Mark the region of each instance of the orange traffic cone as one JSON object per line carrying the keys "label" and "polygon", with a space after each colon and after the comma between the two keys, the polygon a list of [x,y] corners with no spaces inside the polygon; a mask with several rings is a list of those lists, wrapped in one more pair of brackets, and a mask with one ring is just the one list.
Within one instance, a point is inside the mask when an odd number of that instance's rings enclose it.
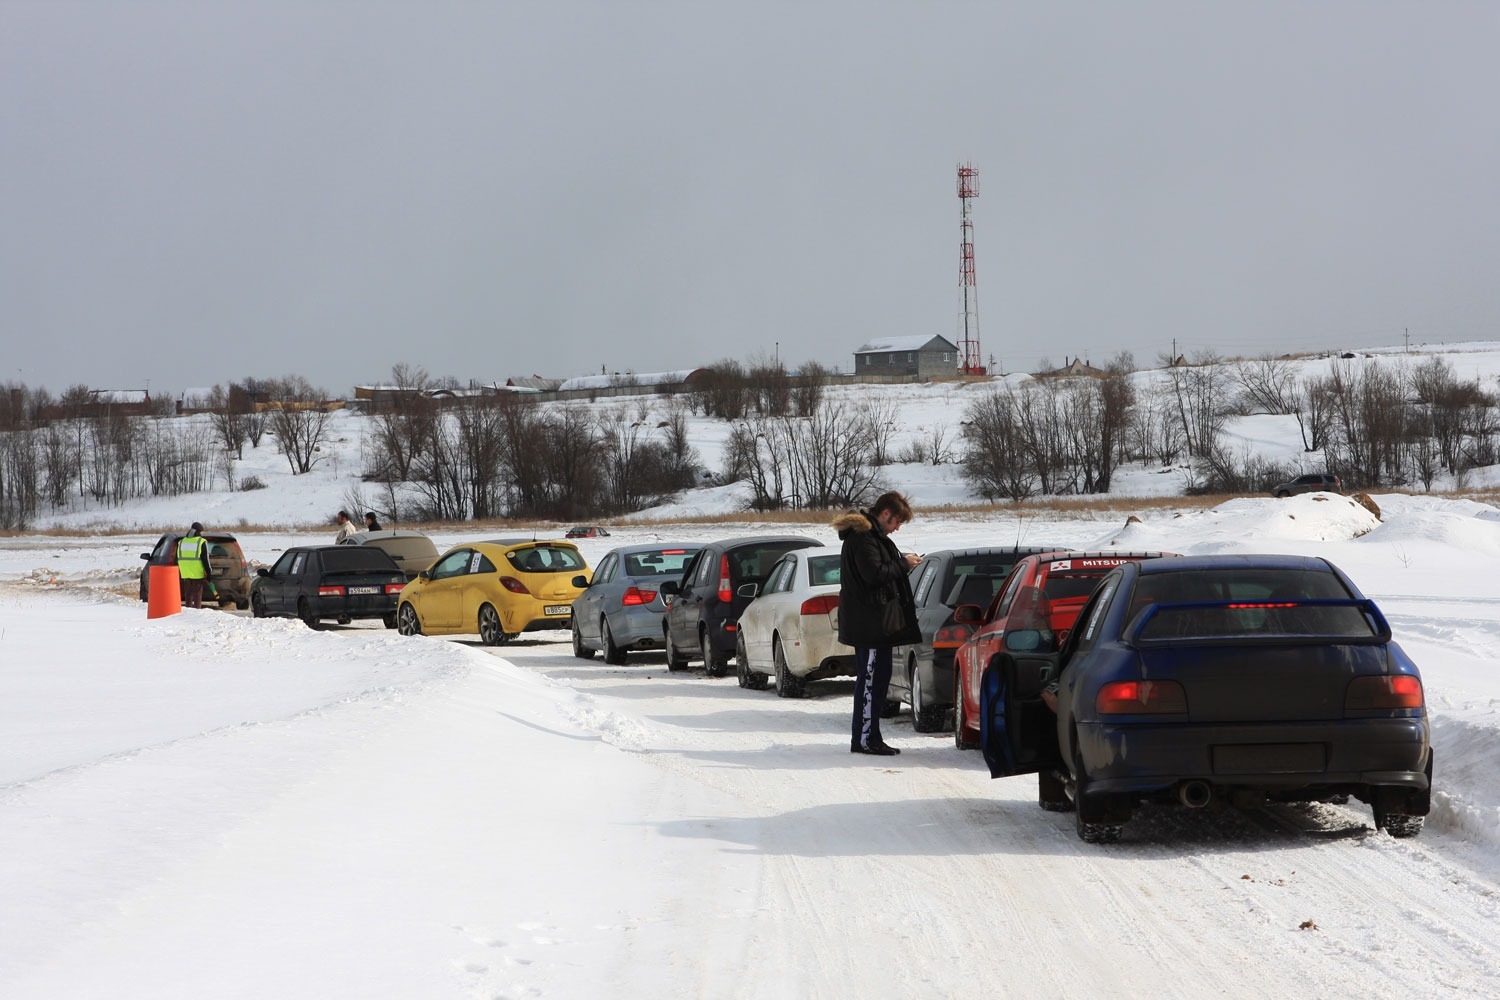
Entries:
{"label": "orange traffic cone", "polygon": [[148,620],[180,613],[182,609],[182,601],[178,566],[172,565],[160,566],[154,565],[149,567],[147,612]]}

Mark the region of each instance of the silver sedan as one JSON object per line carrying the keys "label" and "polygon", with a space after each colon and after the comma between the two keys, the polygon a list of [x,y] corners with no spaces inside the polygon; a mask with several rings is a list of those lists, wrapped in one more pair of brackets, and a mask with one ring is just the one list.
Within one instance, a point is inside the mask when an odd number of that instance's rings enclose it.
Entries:
{"label": "silver sedan", "polygon": [[661,582],[680,578],[688,562],[702,546],[695,543],[658,543],[623,546],[609,551],[598,564],[582,593],[573,601],[572,628],[573,655],[581,659],[591,659],[602,650],[606,664],[624,664],[630,651],[660,650],[663,645],[662,615],[666,609],[660,591]]}

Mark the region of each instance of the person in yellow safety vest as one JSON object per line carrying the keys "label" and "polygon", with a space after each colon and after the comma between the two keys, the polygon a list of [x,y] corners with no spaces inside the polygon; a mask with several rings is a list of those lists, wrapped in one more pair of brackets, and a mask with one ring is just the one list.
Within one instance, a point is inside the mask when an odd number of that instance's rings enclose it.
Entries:
{"label": "person in yellow safety vest", "polygon": [[202,525],[194,521],[186,535],[179,540],[176,553],[183,594],[183,605],[193,608],[201,608],[205,583],[210,577],[210,566],[208,560],[208,547],[206,541],[201,537]]}

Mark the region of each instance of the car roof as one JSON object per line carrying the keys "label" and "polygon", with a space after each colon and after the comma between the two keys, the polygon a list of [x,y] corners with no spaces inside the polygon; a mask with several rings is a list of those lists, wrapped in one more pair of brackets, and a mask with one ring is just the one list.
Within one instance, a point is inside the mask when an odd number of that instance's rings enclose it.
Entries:
{"label": "car roof", "polygon": [[1212,554],[1210,555],[1182,556],[1169,560],[1156,560],[1141,563],[1140,573],[1149,573],[1218,569],[1294,569],[1328,572],[1332,566],[1323,558],[1311,556],[1287,554]]}
{"label": "car roof", "polygon": [[824,546],[823,542],[817,539],[806,536],[792,535],[782,535],[733,536],[709,544],[714,547],[727,549],[747,545],[793,542],[806,543],[807,546]]}
{"label": "car roof", "polygon": [[357,539],[361,542],[391,538],[399,538],[414,537],[429,538],[425,532],[409,529],[384,529],[377,531],[363,531],[352,534],[350,538]]}
{"label": "car roof", "polygon": [[696,551],[704,547],[704,542],[669,542],[645,543],[639,543],[611,548],[606,554],[628,555],[644,552],[655,552],[680,549],[689,552]]}

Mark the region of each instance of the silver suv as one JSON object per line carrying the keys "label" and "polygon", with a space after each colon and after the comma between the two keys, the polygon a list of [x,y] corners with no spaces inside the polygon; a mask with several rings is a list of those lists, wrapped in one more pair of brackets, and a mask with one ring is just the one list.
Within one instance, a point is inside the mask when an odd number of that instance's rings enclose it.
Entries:
{"label": "silver suv", "polygon": [[1338,476],[1330,474],[1308,474],[1297,477],[1289,482],[1277,485],[1270,490],[1273,496],[1281,498],[1312,492],[1329,492],[1343,494],[1342,483]]}

